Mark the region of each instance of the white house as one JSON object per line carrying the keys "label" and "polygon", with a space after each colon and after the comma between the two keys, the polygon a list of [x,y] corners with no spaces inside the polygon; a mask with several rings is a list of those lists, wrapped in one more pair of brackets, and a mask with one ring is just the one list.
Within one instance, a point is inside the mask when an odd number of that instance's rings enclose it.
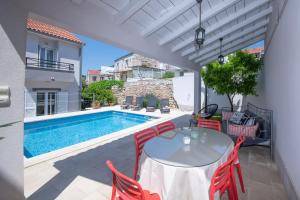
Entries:
{"label": "white house", "polygon": [[81,72],[82,48],[84,44],[75,35],[64,29],[32,19],[28,19],[27,24],[27,30],[26,59],[25,82],[25,117],[31,117],[80,110],[80,100],[81,80],[80,82]]}
{"label": "white house", "polygon": [[113,67],[105,66],[101,66],[99,70],[97,69],[89,69],[87,72],[87,76],[86,80],[87,84],[88,84],[103,80],[113,80],[114,78],[114,69]]}

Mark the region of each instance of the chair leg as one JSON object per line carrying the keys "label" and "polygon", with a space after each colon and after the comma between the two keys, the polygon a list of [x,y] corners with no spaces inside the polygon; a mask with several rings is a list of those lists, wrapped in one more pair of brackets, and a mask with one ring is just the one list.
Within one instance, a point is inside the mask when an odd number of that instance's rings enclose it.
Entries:
{"label": "chair leg", "polygon": [[234,192],[233,183],[231,183],[230,187],[228,189],[228,196],[229,200],[238,200],[235,196]]}
{"label": "chair leg", "polygon": [[245,190],[242,176],[242,172],[241,167],[239,162],[238,164],[234,165],[236,166],[239,178],[239,180],[241,187],[242,192],[245,193]]}
{"label": "chair leg", "polygon": [[138,164],[140,163],[138,163],[138,159],[136,157],[136,160],[134,170],[134,180],[137,180]]}
{"label": "chair leg", "polygon": [[238,200],[238,194],[236,184],[234,172],[234,165],[232,165],[231,170],[231,187],[233,194],[233,198],[236,200]]}

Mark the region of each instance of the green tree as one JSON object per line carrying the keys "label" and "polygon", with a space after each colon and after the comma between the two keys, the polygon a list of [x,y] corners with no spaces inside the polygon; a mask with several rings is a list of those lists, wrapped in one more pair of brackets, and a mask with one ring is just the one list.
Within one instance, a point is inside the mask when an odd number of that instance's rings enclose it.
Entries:
{"label": "green tree", "polygon": [[124,81],[110,80],[105,80],[93,83],[92,83],[87,87],[83,89],[82,95],[83,99],[89,101],[93,100],[93,94],[95,94],[95,99],[100,102],[101,106],[102,105],[106,103],[115,103],[116,101],[116,99],[111,90],[113,88],[111,87],[116,85],[120,87],[123,87],[124,83]]}
{"label": "green tree", "polygon": [[175,72],[167,71],[163,74],[163,77],[164,79],[173,78],[175,74],[173,73]]}
{"label": "green tree", "polygon": [[257,59],[254,55],[239,51],[228,57],[228,62],[221,65],[217,62],[213,62],[207,65],[201,71],[201,75],[203,79],[206,86],[213,89],[217,94],[222,95],[226,95],[230,103],[231,109],[233,112],[233,99],[235,95],[240,94],[245,96],[250,95],[257,95],[256,93],[257,77],[262,65],[262,61]]}
{"label": "green tree", "polygon": [[87,85],[86,80],[83,78],[81,78],[82,91],[83,90],[87,87]]}

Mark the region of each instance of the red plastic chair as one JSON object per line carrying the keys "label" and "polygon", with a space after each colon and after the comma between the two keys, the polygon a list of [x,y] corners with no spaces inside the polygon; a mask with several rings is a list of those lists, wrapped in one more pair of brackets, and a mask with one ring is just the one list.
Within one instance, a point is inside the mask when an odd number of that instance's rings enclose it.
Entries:
{"label": "red plastic chair", "polygon": [[148,128],[148,129],[143,130],[134,134],[135,145],[136,149],[136,158],[134,172],[134,178],[136,181],[139,164],[139,160],[142,153],[143,148],[145,143],[151,139],[157,136],[157,132],[156,130],[152,128]]}
{"label": "red plastic chair", "polygon": [[225,163],[218,167],[213,176],[211,182],[209,196],[210,200],[214,200],[215,199],[214,197],[216,192],[219,192],[220,197],[220,199],[225,192],[226,191],[228,191],[228,194],[229,200],[235,200],[234,191],[235,184],[231,174],[232,172],[232,159],[229,159],[233,156],[230,156],[230,157]]}
{"label": "red plastic chair", "polygon": [[109,159],[106,163],[108,167],[112,172],[113,176],[112,191],[112,195],[111,200],[160,200],[160,198],[158,194],[154,193],[151,194],[148,190],[143,190],[139,183],[136,181],[128,177],[121,173],[116,169],[115,168],[110,160]]}
{"label": "red plastic chair", "polygon": [[221,125],[220,121],[214,120],[208,120],[201,118],[199,118],[198,121],[198,127],[202,128],[206,128],[213,129],[219,132],[221,132]]}
{"label": "red plastic chair", "polygon": [[170,121],[165,121],[167,122],[164,122],[160,124],[159,123],[156,127],[158,131],[158,135],[159,135],[168,131],[170,131],[176,129],[176,127],[174,123]]}
{"label": "red plastic chair", "polygon": [[[238,159],[238,152],[240,148],[240,147],[244,142],[246,138],[242,133],[241,133],[239,137],[237,139],[234,149],[235,153],[232,159],[233,159],[232,177],[234,179],[235,179],[234,168],[238,169],[237,170],[239,180],[242,192],[245,193],[245,189],[243,181],[242,172],[240,163]],[[234,192],[236,197],[238,197],[237,190],[235,186],[235,190]]]}

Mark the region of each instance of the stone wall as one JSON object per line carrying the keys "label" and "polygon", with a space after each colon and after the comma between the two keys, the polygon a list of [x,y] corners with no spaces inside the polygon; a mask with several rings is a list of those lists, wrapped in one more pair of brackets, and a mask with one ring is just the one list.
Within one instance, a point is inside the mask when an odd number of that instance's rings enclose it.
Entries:
{"label": "stone wall", "polygon": [[159,99],[167,98],[169,99],[170,107],[173,108],[177,108],[177,105],[173,95],[173,85],[172,80],[140,80],[142,81],[131,82],[127,82],[125,83],[123,88],[113,87],[112,90],[114,94],[117,98],[118,100],[118,104],[122,104],[124,101],[126,96],[132,96],[134,97],[133,102],[134,103],[137,96],[145,96],[151,94],[155,96]]}

